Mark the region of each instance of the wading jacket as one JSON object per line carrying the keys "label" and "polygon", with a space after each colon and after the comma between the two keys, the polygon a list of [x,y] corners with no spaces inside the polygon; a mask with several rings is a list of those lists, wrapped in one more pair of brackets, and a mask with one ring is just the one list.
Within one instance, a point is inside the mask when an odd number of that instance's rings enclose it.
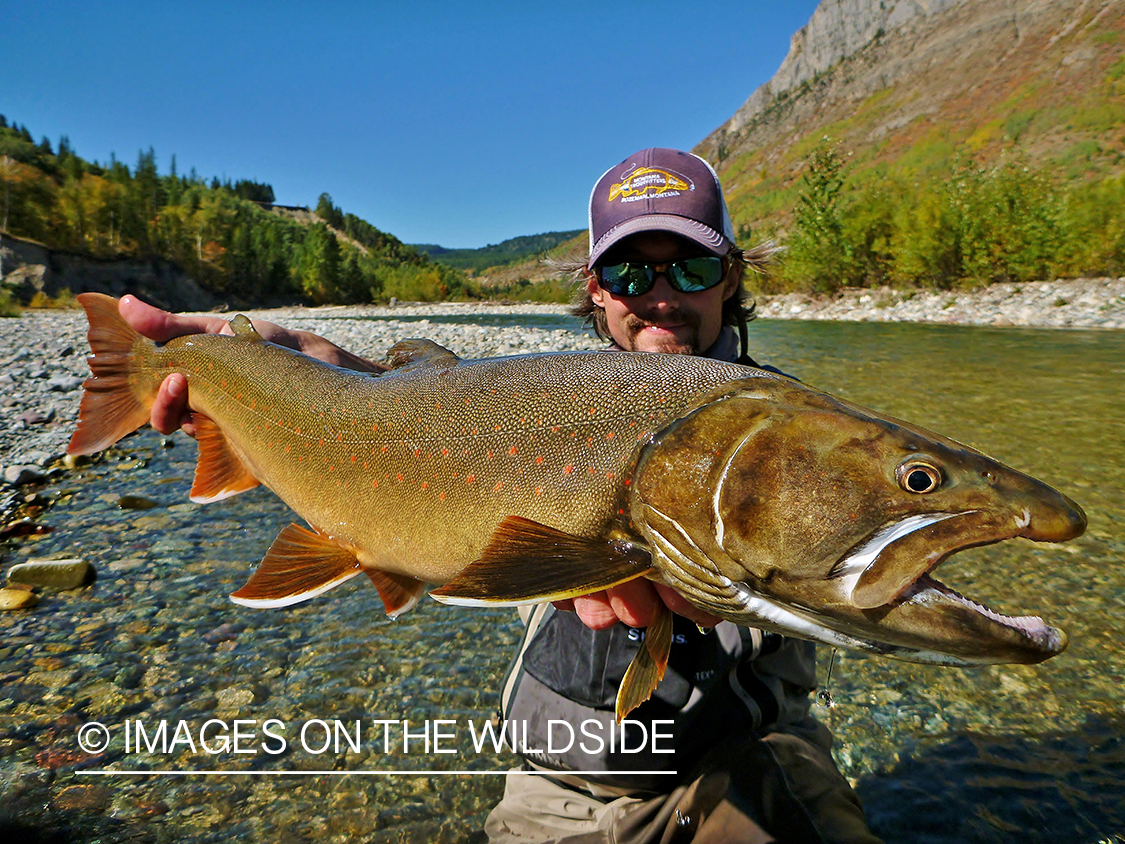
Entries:
{"label": "wading jacket", "polygon": [[[723,622],[705,634],[686,618],[674,616],[673,639],[667,672],[651,699],[630,713],[623,725],[615,725],[614,703],[624,673],[643,640],[644,632],[621,623],[602,631],[589,630],[574,613],[557,611],[547,603],[521,613],[526,629],[502,688],[501,715],[509,745],[532,766],[558,771],[565,782],[610,793],[670,790],[706,751],[734,732],[807,731],[811,695],[816,685],[814,643]],[[707,357],[737,360],[739,342],[727,326]],[[582,771],[580,780],[565,774]]]}

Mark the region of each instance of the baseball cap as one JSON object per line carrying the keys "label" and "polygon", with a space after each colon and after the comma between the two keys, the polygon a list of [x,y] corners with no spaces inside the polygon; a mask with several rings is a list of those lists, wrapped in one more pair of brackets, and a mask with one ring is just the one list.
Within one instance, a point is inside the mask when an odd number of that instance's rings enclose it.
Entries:
{"label": "baseball cap", "polygon": [[589,265],[593,265],[612,246],[627,236],[643,231],[668,231],[685,237],[717,256],[724,256],[734,245],[733,229],[717,175],[706,161],[691,153],[665,148],[649,148],[638,152],[606,171],[596,183],[591,194],[589,215],[590,243]]}

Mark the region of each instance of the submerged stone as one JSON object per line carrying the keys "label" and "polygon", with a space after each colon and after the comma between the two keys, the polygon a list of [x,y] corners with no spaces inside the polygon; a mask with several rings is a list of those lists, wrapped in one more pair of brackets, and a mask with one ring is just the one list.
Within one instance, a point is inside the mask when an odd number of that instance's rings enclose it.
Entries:
{"label": "submerged stone", "polygon": [[95,576],[94,568],[83,559],[73,558],[61,560],[32,560],[12,566],[8,573],[8,584],[17,583],[35,585],[58,590],[76,589],[92,582]]}
{"label": "submerged stone", "polygon": [[118,498],[117,505],[120,509],[147,510],[158,506],[158,502],[146,497],[137,495],[123,495]]}
{"label": "submerged stone", "polygon": [[39,601],[39,596],[28,590],[12,588],[0,588],[0,611],[5,610],[14,610],[35,607]]}

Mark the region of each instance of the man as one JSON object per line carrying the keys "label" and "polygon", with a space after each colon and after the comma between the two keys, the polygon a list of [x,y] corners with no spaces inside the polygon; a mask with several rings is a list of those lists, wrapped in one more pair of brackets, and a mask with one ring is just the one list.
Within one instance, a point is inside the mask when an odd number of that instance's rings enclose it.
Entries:
{"label": "man", "polygon": [[[524,727],[518,742],[527,770],[508,776],[504,797],[485,824],[491,842],[528,842],[878,842],[866,828],[857,798],[831,761],[829,732],[809,716],[810,695],[815,687],[815,653],[812,644],[742,628],[703,613],[670,588],[644,579],[570,601],[537,607],[524,615],[527,630],[502,690],[503,716]],[[746,353],[746,311],[741,281],[745,265],[758,266],[768,258],[768,247],[745,254],[737,248],[720,186],[712,168],[693,154],[650,148],[631,156],[599,178],[590,198],[590,256],[570,269],[585,282],[585,295],[577,308],[617,350],[701,355],[752,364]],[[621,753],[619,745],[574,743],[564,752],[550,752],[550,722],[599,725],[603,737],[613,730],[613,697],[659,603],[677,613],[668,673],[650,700],[629,715],[641,723],[661,723],[674,753]],[[183,333],[229,331],[221,318],[173,316],[126,297],[120,311],[139,331],[160,342]],[[256,321],[262,336],[341,366],[370,371],[383,369],[316,336]],[[152,414],[153,427],[167,433],[187,422],[185,378],[172,374],[163,385]]]}

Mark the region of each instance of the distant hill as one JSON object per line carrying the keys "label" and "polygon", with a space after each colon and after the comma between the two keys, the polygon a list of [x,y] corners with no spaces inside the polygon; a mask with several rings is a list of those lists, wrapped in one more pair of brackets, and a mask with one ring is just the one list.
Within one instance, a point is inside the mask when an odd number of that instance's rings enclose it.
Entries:
{"label": "distant hill", "polygon": [[571,231],[546,233],[515,237],[502,242],[474,249],[451,249],[432,244],[415,244],[414,248],[441,264],[476,273],[482,272],[486,269],[525,262],[536,259],[557,246],[585,232],[585,228]]}
{"label": "distant hill", "polygon": [[[1125,274],[1125,44],[1125,2],[1105,0],[822,0],[808,24],[792,37],[790,52],[775,76],[694,150],[714,164],[725,186],[733,221],[744,238],[777,237],[793,246],[794,234],[832,245],[843,254],[834,271],[850,283],[893,282],[948,285],[966,279],[977,282],[1049,274]],[[815,274],[806,273],[804,283],[817,285]]]}
{"label": "distant hill", "polygon": [[[119,293],[140,290],[138,278],[155,275],[192,278],[209,298],[245,306],[303,300],[314,304],[380,301],[388,299],[439,300],[467,294],[465,273],[437,263],[364,220],[335,206],[328,194],[322,194],[314,212],[306,208],[275,205],[272,186],[247,180],[223,181],[177,172],[174,156],[166,173],[159,173],[153,149],[140,153],[134,168],[112,158],[108,165],[80,158],[64,135],[55,147],[47,137],[36,143],[30,131],[0,115],[0,231],[31,245],[7,247],[12,256],[29,249],[43,256],[39,268],[14,273],[11,266],[4,267],[6,285],[0,293],[27,301],[37,293],[55,297],[64,283],[73,294],[88,289]],[[81,265],[83,261],[96,266],[88,273]]]}

